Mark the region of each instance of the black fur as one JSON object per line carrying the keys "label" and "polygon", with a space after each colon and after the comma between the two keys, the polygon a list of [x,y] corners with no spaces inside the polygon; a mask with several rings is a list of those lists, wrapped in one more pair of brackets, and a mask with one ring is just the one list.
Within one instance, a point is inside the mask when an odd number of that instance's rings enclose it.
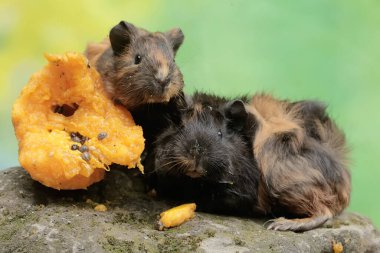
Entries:
{"label": "black fur", "polygon": [[172,125],[179,125],[181,120],[181,110],[186,107],[185,98],[182,91],[180,94],[174,97],[167,103],[158,103],[148,104],[142,105],[130,111],[136,124],[143,127],[143,133],[145,140],[145,148],[146,152],[149,152],[153,143],[158,135],[165,129]]}
{"label": "black fur", "polygon": [[228,117],[235,104],[225,99],[200,93],[196,93],[193,97],[187,100],[188,106],[183,112],[180,126],[172,125],[160,135],[155,143],[153,152],[148,155],[146,166],[146,173],[153,173],[157,178],[155,187],[159,195],[186,201],[196,202],[200,210],[211,212],[250,215],[256,213],[257,193],[259,174],[257,167],[249,148],[250,141],[235,133],[232,128],[234,123]]}

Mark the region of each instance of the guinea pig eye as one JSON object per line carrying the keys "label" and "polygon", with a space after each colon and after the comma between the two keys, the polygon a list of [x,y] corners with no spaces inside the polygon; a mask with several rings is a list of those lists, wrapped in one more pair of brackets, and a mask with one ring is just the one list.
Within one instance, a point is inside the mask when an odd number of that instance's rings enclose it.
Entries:
{"label": "guinea pig eye", "polygon": [[135,56],[135,62],[133,63],[138,64],[141,62],[142,58],[142,56],[138,54]]}
{"label": "guinea pig eye", "polygon": [[222,138],[222,133],[220,129],[218,132],[219,133],[217,133],[220,138]]}

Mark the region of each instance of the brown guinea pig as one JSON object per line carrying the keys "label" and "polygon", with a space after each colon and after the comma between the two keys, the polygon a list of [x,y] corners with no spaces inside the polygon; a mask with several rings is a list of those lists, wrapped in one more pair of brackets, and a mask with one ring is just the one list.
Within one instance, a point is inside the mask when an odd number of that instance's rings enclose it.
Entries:
{"label": "brown guinea pig", "polygon": [[122,21],[112,28],[107,39],[100,43],[89,44],[86,50],[86,54],[91,65],[94,65],[102,77],[106,89],[113,99],[121,103],[127,107],[133,116],[135,123],[142,126],[146,143],[145,153],[149,151],[151,145],[157,135],[170,124],[179,120],[179,111],[184,101],[184,96],[182,90],[184,85],[182,75],[174,60],[177,51],[185,38],[182,32],[179,28],[172,29],[164,33],[160,32],[156,32],[152,33],[124,21]]}
{"label": "brown guinea pig", "polygon": [[170,197],[183,201],[195,202],[201,211],[246,215],[252,215],[256,214],[259,172],[250,150],[250,139],[240,134],[247,122],[246,118],[248,114],[245,109],[244,104],[241,100],[229,101],[223,98],[196,92],[195,96],[186,98],[187,108],[182,111],[181,124],[169,127],[159,135],[152,151],[148,156],[145,167],[147,175],[154,173],[156,177],[154,188],[156,189],[159,196]]}
{"label": "brown guinea pig", "polygon": [[253,135],[253,152],[261,173],[258,202],[260,208],[263,212],[277,216],[283,216],[287,218],[278,218],[273,220],[267,229],[282,230],[303,231],[312,229],[325,223],[328,219],[341,212],[349,203],[351,187],[350,177],[347,160],[347,149],[344,135],[326,113],[325,107],[322,103],[313,101],[303,101],[292,103],[288,101],[275,99],[268,95],[255,95],[247,109],[255,117],[256,127]]}
{"label": "brown guinea pig", "polygon": [[156,32],[152,33],[124,21],[122,21],[112,28],[109,34],[109,38],[100,43],[90,44],[88,45],[85,53],[89,60],[90,64],[94,66],[101,74],[106,89],[111,96],[131,110],[145,104],[169,102],[170,99],[178,95],[182,90],[184,84],[182,75],[174,60],[175,55],[184,40],[184,36],[182,32],[179,28],[175,28],[164,33],[160,32]]}

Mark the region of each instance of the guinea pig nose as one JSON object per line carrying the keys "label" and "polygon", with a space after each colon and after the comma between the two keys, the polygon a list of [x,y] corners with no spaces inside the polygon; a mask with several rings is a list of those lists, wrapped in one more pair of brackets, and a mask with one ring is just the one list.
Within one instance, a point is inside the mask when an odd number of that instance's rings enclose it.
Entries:
{"label": "guinea pig nose", "polygon": [[165,87],[170,83],[170,79],[168,78],[157,78],[156,76],[156,80],[161,86]]}
{"label": "guinea pig nose", "polygon": [[156,78],[157,82],[163,86],[165,86],[170,82],[169,73],[169,67],[164,64],[161,64],[161,66],[157,71],[155,75],[155,80]]}
{"label": "guinea pig nose", "polygon": [[197,140],[196,140],[194,144],[190,149],[190,154],[195,157],[200,155],[204,152],[204,148],[199,144]]}

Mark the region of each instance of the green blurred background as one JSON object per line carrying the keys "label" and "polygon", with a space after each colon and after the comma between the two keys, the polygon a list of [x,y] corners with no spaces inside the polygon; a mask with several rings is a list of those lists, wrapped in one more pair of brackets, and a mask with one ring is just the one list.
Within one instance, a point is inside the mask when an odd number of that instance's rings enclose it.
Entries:
{"label": "green blurred background", "polygon": [[85,0],[81,1],[19,0],[6,1],[0,0],[0,169],[17,165],[17,145],[10,119],[11,106],[32,73],[40,69],[45,63],[43,52],[58,53],[69,51],[83,51],[87,42],[102,40],[108,33],[109,29],[121,20],[126,20],[152,31],[169,29],[176,26],[182,27],[186,39],[177,56],[177,62],[184,74],[187,92],[198,90],[210,91],[222,95],[236,95],[261,91],[267,91],[281,98],[300,99],[317,99],[327,102],[332,116],[345,131],[352,150],[352,164],[353,190],[350,210],[369,216],[379,227],[380,223],[380,169],[376,159],[380,158],[380,119],[378,111],[380,107],[380,2],[376,0],[369,1],[343,0],[306,0],[302,1],[280,0],[222,0],[206,1],[202,0],[182,1],[101,1]]}

